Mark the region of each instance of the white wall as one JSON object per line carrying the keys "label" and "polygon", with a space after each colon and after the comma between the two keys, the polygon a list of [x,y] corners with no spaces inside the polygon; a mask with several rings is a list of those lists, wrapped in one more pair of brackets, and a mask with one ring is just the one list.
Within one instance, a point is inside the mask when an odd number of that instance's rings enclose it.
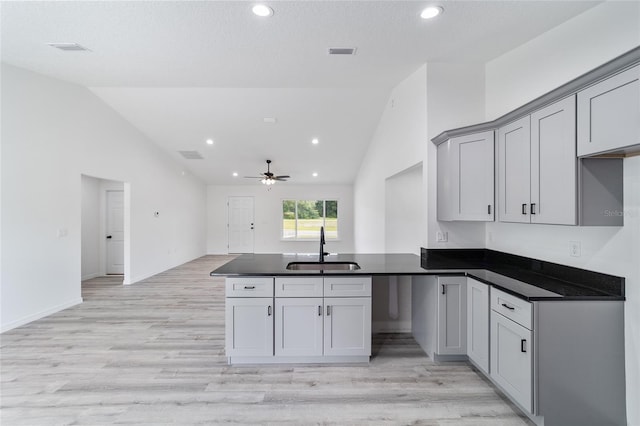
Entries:
{"label": "white wall", "polygon": [[[493,249],[611,274],[626,277],[625,331],[628,421],[630,425],[640,425],[640,363],[640,268],[638,260],[640,256],[640,157],[624,159],[625,226],[621,228],[555,226],[496,223],[487,224],[487,247]],[[486,120],[492,120],[619,55],[640,44],[640,2],[606,2],[584,13],[522,46],[488,63],[486,67]],[[582,249],[582,257],[570,257],[569,252],[569,241],[580,241]]]}
{"label": "white wall", "polygon": [[327,240],[325,248],[328,252],[354,253],[353,228],[353,187],[349,185],[294,185],[290,183],[277,183],[269,189],[257,181],[250,185],[211,185],[207,187],[207,253],[212,254],[226,254],[228,239],[227,233],[228,213],[227,201],[229,196],[254,196],[254,216],[255,222],[254,253],[318,253],[318,241],[285,241],[281,240],[282,230],[282,200],[287,199],[307,200],[326,199],[338,199],[338,240]]}
{"label": "white wall", "polygon": [[[358,172],[354,186],[355,220],[355,247],[357,252],[380,253],[385,252],[385,179],[424,161],[427,137],[426,114],[426,86],[427,82],[426,66],[422,66],[393,89]],[[423,199],[424,193],[414,195]]]}
{"label": "white wall", "polygon": [[[188,174],[183,175],[179,165],[87,89],[2,63],[2,168],[2,248],[1,327],[3,331],[36,319],[81,302],[81,174],[125,182],[125,196],[129,196],[130,219],[128,223],[130,234],[130,250],[129,281],[134,282],[203,255],[205,251],[205,209],[206,191],[203,183]],[[153,211],[161,211],[160,218],[153,218]]]}

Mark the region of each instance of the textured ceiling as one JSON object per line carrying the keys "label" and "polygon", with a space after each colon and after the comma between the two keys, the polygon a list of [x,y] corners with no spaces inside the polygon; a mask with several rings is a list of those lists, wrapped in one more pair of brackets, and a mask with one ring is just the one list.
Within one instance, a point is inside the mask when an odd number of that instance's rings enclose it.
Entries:
{"label": "textured ceiling", "polygon": [[[296,183],[352,182],[392,87],[427,61],[486,62],[577,15],[600,2],[566,1],[444,1],[445,14],[430,22],[417,18],[426,1],[273,1],[274,17],[261,19],[249,12],[253,3],[241,1],[41,2],[5,2],[1,3],[2,61],[91,88],[94,92],[199,177],[210,183],[236,183],[242,180],[230,178],[231,171],[254,174],[262,169],[263,160],[273,156],[275,172],[291,174]],[[75,42],[89,48],[91,52],[63,52],[46,45],[52,42]],[[358,47],[356,56],[328,57],[327,47]],[[197,148],[206,159],[186,162],[175,151]],[[278,117],[278,123],[270,126],[261,122],[264,117]],[[203,141],[210,137],[217,140],[213,147],[204,146]],[[312,147],[308,140],[319,136],[322,144]],[[309,178],[312,170],[321,174],[315,179]]]}

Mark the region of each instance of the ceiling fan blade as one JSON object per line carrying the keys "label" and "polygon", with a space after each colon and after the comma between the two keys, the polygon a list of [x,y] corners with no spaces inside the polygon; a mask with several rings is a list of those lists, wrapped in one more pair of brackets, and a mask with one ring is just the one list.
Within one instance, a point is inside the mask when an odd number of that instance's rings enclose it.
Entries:
{"label": "ceiling fan blade", "polygon": [[274,178],[290,178],[290,176],[288,175],[281,175],[277,176],[274,176]]}
{"label": "ceiling fan blade", "polygon": [[265,177],[263,176],[244,176],[244,178],[250,178],[261,179]]}
{"label": "ceiling fan blade", "polygon": [[273,178],[274,180],[281,181],[287,181],[288,176],[277,176]]}

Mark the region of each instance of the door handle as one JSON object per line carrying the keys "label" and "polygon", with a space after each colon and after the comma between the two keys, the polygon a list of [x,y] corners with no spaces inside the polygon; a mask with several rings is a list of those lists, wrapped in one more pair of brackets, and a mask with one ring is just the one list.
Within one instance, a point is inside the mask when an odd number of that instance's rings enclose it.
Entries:
{"label": "door handle", "polygon": [[106,238],[108,239],[112,239],[112,235],[107,235]]}
{"label": "door handle", "polygon": [[522,214],[525,215],[527,214],[526,209],[527,204],[525,203],[523,203],[522,206]]}

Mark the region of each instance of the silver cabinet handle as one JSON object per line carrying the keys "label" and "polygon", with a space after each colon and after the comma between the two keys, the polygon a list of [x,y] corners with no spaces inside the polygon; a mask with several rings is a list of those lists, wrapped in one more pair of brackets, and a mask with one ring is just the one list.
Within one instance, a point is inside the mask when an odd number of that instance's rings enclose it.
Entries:
{"label": "silver cabinet handle", "polygon": [[442,295],[446,294],[446,288],[444,284],[440,287],[442,287],[442,293],[440,294],[444,294]]}
{"label": "silver cabinet handle", "polygon": [[488,210],[488,214],[491,214],[491,205],[488,205],[488,209],[486,210]]}
{"label": "silver cabinet handle", "polygon": [[530,211],[531,215],[535,215],[536,213],[535,209],[536,203],[532,203],[530,209]]}
{"label": "silver cabinet handle", "polygon": [[331,314],[331,308],[330,310],[331,306],[329,305],[327,305],[327,316],[330,316]]}
{"label": "silver cabinet handle", "polygon": [[271,316],[272,314],[272,307],[269,305],[267,310],[268,316]]}
{"label": "silver cabinet handle", "polygon": [[255,289],[255,286],[244,286],[244,289]]}
{"label": "silver cabinet handle", "polygon": [[320,304],[318,307],[318,316],[322,316],[322,307]]}
{"label": "silver cabinet handle", "polygon": [[528,204],[524,203],[522,205],[522,214],[525,215],[527,214],[526,209],[527,205]]}
{"label": "silver cabinet handle", "polygon": [[526,345],[526,341],[527,343],[526,339],[522,339],[521,342],[521,352],[525,353],[527,352]]}
{"label": "silver cabinet handle", "polygon": [[506,308],[512,311],[516,309],[515,308],[506,304],[507,303],[502,303],[501,305]]}

